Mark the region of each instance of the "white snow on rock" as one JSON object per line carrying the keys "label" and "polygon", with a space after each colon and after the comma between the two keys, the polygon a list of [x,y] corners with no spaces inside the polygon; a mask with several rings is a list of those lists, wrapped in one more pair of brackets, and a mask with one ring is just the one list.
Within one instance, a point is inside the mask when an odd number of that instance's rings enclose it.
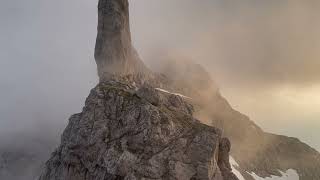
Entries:
{"label": "white snow on rock", "polygon": [[183,98],[189,99],[193,99],[189,97],[178,93],[173,93],[163,89],[159,88],[154,88],[157,90],[165,93],[174,95],[179,96]]}
{"label": "white snow on rock", "polygon": [[[250,173],[246,172],[249,174],[256,180],[299,180],[299,176],[297,172],[298,171],[292,170],[294,169],[290,169],[285,172],[279,171],[281,174],[281,176],[275,176],[273,175],[269,177],[264,178],[260,177],[253,172],[254,173]],[[245,180],[245,179],[237,169],[239,166],[239,165],[235,160],[234,158],[230,156],[229,160],[232,168],[232,172],[240,179],[238,180]]]}
{"label": "white snow on rock", "polygon": [[230,164],[232,168],[232,172],[237,176],[239,180],[245,180],[245,179],[241,174],[236,168],[239,167],[239,164],[235,161],[233,157],[230,156],[229,159]]}
{"label": "white snow on rock", "polygon": [[299,176],[297,172],[295,170],[291,169],[290,169],[285,172],[279,171],[282,175],[281,177],[277,176],[273,176],[264,178],[260,177],[254,173],[248,173],[256,180],[299,180]]}

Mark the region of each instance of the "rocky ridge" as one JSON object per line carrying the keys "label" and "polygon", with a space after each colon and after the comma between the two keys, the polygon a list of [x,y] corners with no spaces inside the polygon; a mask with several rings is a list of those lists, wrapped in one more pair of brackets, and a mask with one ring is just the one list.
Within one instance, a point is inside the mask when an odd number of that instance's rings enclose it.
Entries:
{"label": "rocky ridge", "polygon": [[[226,99],[222,96],[217,86],[207,73],[205,69],[187,60],[177,59],[169,59],[169,63],[163,65],[160,72],[166,74],[169,79],[174,79],[171,84],[179,84],[179,88],[172,90],[183,94],[195,100],[191,103],[195,106],[195,116],[207,124],[213,126],[223,129],[223,135],[229,138],[233,147],[230,154],[236,160],[239,165],[238,169],[246,180],[255,180],[249,173],[254,173],[263,178],[273,176],[281,176],[280,171],[284,172],[290,169],[296,170],[299,175],[300,180],[311,180],[320,179],[320,153],[306,144],[295,138],[272,134],[264,131],[245,115],[233,109]],[[184,74],[184,76],[177,76],[177,74]],[[197,85],[194,85],[195,81]]]}

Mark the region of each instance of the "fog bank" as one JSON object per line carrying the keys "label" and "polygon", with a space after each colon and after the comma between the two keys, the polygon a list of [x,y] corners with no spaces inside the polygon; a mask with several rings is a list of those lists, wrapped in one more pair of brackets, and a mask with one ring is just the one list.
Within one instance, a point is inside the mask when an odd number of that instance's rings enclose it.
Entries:
{"label": "fog bank", "polygon": [[[320,26],[318,21],[320,2],[313,0],[308,1],[290,0],[279,1],[275,0],[264,1],[252,0],[235,1],[227,0],[163,0],[159,1],[139,0],[131,0],[131,24],[134,44],[142,57],[148,64],[152,64],[154,55],[160,51],[187,57],[205,66],[219,85],[222,92],[235,108],[247,114],[266,130],[301,138],[320,150],[319,137],[320,119],[319,101],[320,63],[319,58],[320,38],[318,34]],[[0,2],[0,80],[1,84],[0,95],[0,135],[10,132],[31,131],[40,131],[48,127],[62,129],[70,115],[81,110],[86,96],[97,81],[96,70],[93,54],[96,32],[96,1],[82,0],[61,1],[19,0],[15,1],[5,0]]]}

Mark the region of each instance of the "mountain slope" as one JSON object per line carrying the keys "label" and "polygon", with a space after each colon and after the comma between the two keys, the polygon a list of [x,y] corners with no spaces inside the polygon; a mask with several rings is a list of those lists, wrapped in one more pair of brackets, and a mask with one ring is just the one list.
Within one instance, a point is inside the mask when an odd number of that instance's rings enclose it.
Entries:
{"label": "mountain slope", "polygon": [[[254,173],[258,176],[264,178],[274,175],[279,176],[283,175],[279,171],[285,172],[291,169],[297,171],[301,180],[311,180],[320,179],[320,154],[313,148],[295,138],[272,134],[265,132],[246,116],[233,109],[226,99],[222,97],[217,87],[208,74],[204,73],[205,69],[189,61],[185,61],[180,59],[169,59],[169,63],[164,63],[164,67],[157,67],[162,73],[167,75],[171,79],[175,80],[171,83],[181,85],[175,91],[186,95],[194,99],[193,103],[196,108],[196,116],[207,124],[223,129],[223,135],[230,138],[233,147],[230,153],[239,165],[239,170],[247,180],[254,180],[251,174]],[[184,74],[184,76],[177,76],[177,74]]]}

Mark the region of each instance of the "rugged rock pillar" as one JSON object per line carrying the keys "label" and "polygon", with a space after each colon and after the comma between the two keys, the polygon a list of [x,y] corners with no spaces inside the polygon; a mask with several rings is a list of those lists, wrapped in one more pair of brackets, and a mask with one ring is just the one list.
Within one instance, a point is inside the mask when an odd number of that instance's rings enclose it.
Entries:
{"label": "rugged rock pillar", "polygon": [[135,50],[132,46],[130,30],[129,19],[129,5],[128,0],[99,0],[98,9],[98,32],[96,41],[95,54],[95,58],[98,68],[98,74],[101,82],[107,79],[111,75],[124,75],[140,73],[144,73],[146,69],[144,65],[140,60]]}

